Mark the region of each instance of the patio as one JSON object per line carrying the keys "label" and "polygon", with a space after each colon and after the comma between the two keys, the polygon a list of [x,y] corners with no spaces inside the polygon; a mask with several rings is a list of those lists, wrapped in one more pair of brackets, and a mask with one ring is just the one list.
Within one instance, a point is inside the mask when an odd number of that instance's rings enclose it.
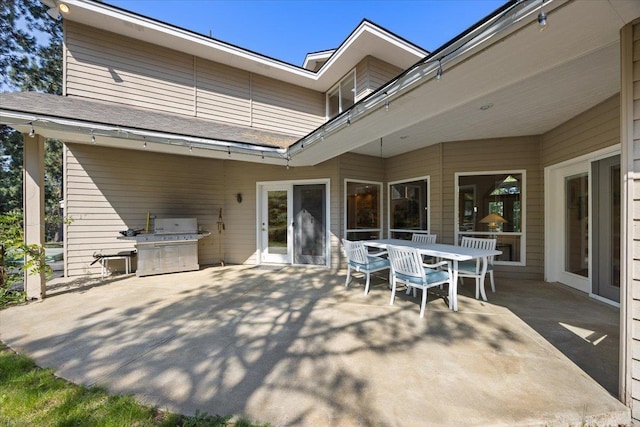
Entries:
{"label": "patio", "polygon": [[610,394],[618,391],[619,311],[560,285],[497,278],[497,293],[488,292],[489,303],[473,300],[471,281],[460,289],[459,312],[450,312],[443,298],[430,296],[424,320],[419,318],[419,300],[399,294],[394,306],[390,306],[386,280],[374,277],[369,295],[363,296],[364,281],[358,274],[349,288],[344,289],[344,271],[339,274],[323,269],[275,268],[248,266],[208,267],[195,272],[143,277],[113,276],[106,279],[55,279],[48,284],[49,299],[0,312],[0,338],[15,350],[33,357],[39,365],[54,368],[58,375],[76,383],[102,385],[117,393],[134,393],[144,402],[181,413],[240,414],[275,425],[612,425],[630,424],[629,410]]}

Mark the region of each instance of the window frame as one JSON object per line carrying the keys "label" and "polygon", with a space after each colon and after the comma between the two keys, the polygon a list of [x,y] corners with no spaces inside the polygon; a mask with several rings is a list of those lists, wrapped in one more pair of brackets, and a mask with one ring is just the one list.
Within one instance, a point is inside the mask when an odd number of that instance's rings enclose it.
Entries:
{"label": "window frame", "polygon": [[[522,169],[512,169],[508,170],[500,170],[457,172],[454,175],[454,232],[456,244],[459,244],[461,236],[481,237],[484,236],[519,236],[520,240],[520,261],[494,261],[494,265],[521,266],[526,266],[526,210],[527,206],[526,201],[526,189],[527,185],[526,170]],[[460,215],[459,207],[460,191],[460,185],[459,178],[465,176],[492,175],[502,175],[504,174],[510,175],[521,174],[522,178],[520,193],[520,232],[488,231],[460,231],[460,225],[459,221]]]}
{"label": "window frame", "polygon": [[[357,99],[357,90],[356,70],[354,69],[349,72],[327,91],[325,95],[325,116],[327,121],[333,118],[338,116],[346,110],[342,105],[342,83],[349,78],[353,78],[353,103],[352,105],[356,103]],[[338,111],[335,115],[331,116],[330,113],[330,106],[329,102],[330,94],[337,90],[338,98]]]}
{"label": "window frame", "polygon": [[[348,238],[348,233],[353,232],[378,232],[379,236],[379,240],[383,238],[383,226],[384,222],[383,205],[384,189],[383,182],[363,180],[351,178],[346,178],[344,181],[344,188],[343,186],[344,194],[343,199],[344,203],[343,216],[343,234],[344,238]],[[379,193],[378,207],[379,219],[378,228],[362,229],[348,229],[348,184],[350,183],[355,183],[367,185],[374,185],[378,187]],[[358,240],[364,240],[363,238]]]}
{"label": "window frame", "polygon": [[[430,201],[431,191],[430,186],[431,182],[430,175],[415,177],[394,181],[387,182],[387,234],[390,238],[394,232],[402,233],[403,232],[411,232],[429,234],[431,233],[431,205]],[[422,180],[426,181],[426,193],[427,217],[426,222],[427,230],[417,230],[413,231],[404,229],[391,228],[391,202],[392,193],[391,188],[393,185],[409,183]]]}

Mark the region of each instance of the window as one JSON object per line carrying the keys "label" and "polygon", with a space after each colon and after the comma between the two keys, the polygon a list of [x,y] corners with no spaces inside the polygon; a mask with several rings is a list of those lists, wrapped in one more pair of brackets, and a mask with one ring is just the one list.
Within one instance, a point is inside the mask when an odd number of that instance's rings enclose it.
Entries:
{"label": "window", "polygon": [[355,101],[355,72],[352,72],[327,93],[327,113],[328,119],[331,119],[354,105]]}
{"label": "window", "polygon": [[390,238],[410,239],[413,233],[429,233],[429,215],[428,180],[426,177],[409,181],[397,182],[389,184],[389,234]]}
{"label": "window", "polygon": [[382,233],[381,226],[382,221],[380,217],[381,207],[381,184],[379,183],[345,180],[346,212],[346,231],[345,235],[348,240],[368,240],[381,238]]}
{"label": "window", "polygon": [[497,249],[504,252],[494,260],[502,264],[525,265],[524,201],[525,177],[525,171],[507,171],[505,172],[488,172],[456,174],[456,180],[457,196],[456,200],[457,222],[456,236],[457,242],[463,236],[497,238]]}

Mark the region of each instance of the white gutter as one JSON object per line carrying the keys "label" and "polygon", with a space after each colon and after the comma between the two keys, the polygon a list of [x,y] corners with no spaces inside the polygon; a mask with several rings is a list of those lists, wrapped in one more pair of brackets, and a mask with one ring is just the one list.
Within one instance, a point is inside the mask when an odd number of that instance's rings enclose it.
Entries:
{"label": "white gutter", "polygon": [[84,134],[89,138],[96,137],[105,137],[134,140],[145,142],[184,147],[190,149],[194,148],[211,150],[229,153],[254,155],[263,158],[267,157],[287,161],[288,157],[285,149],[271,146],[261,146],[245,143],[162,132],[139,129],[121,126],[106,125],[98,123],[41,115],[33,115],[0,109],[0,119],[2,123],[13,127],[32,128],[39,128],[55,130],[70,130]]}

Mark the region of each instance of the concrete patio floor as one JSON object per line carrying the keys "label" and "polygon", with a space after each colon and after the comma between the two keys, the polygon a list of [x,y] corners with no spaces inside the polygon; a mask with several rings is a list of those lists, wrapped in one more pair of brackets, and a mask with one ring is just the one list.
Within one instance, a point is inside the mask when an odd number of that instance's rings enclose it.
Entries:
{"label": "concrete patio floor", "polygon": [[230,266],[205,268],[196,272],[144,277],[114,276],[104,279],[57,279],[49,283],[47,300],[0,311],[0,339],[17,351],[33,357],[40,366],[53,368],[57,375],[79,384],[99,384],[116,393],[133,393],[145,403],[181,413],[237,414],[274,425],[336,426],[438,426],[609,425],[630,424],[630,411],[614,397],[618,382],[618,310],[565,287],[541,282],[497,279],[497,293],[488,292],[489,303],[474,300],[471,282],[461,289],[458,312],[449,312],[444,297],[431,294],[424,319],[419,319],[419,300],[400,294],[391,307],[385,279],[374,278],[369,296],[363,296],[364,281],[358,276],[345,290],[344,275],[321,269]]}

